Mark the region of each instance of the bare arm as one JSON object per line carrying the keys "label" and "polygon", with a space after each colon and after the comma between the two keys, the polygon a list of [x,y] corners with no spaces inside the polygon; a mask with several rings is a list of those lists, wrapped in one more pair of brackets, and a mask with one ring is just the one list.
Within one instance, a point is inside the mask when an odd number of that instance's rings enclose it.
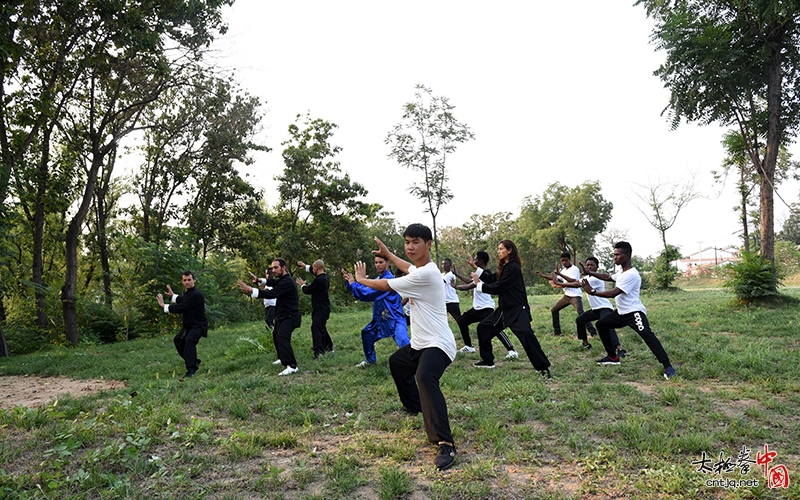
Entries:
{"label": "bare arm", "polygon": [[595,289],[590,285],[586,279],[581,281],[582,287],[589,295],[592,295],[605,298],[613,298],[623,293],[623,290],[616,287],[611,290],[599,291]]}
{"label": "bare arm", "polygon": [[354,264],[355,278],[356,282],[373,289],[381,291],[391,291],[392,289],[389,285],[389,280],[385,279],[368,279],[366,272],[366,264],[360,261]]}
{"label": "bare arm", "polygon": [[[378,238],[374,236],[374,240],[380,249],[372,251],[373,255],[388,258],[398,269],[404,273],[407,273],[412,264],[402,259],[389,251],[385,244]],[[357,276],[357,281],[362,282]],[[381,281],[379,280],[371,280],[374,281]]]}

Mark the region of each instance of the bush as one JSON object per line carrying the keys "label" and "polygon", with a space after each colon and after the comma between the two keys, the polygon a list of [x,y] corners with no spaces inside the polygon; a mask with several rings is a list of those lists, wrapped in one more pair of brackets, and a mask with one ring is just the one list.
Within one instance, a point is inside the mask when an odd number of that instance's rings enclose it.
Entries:
{"label": "bush", "polygon": [[780,277],[778,271],[770,261],[755,253],[744,251],[740,262],[729,267],[727,273],[727,280],[723,286],[731,290],[738,299],[746,304],[757,300],[778,295],[777,287],[780,283]]}
{"label": "bush", "polygon": [[671,245],[667,245],[657,258],[651,274],[651,280],[656,289],[666,290],[670,288],[680,271],[671,263],[681,258],[681,254],[677,247]]}
{"label": "bush", "polygon": [[79,301],[78,306],[78,317],[81,340],[85,337],[95,337],[100,341],[104,343],[112,343],[116,341],[118,334],[124,329],[124,321],[122,317],[104,304],[86,300],[88,301]]}

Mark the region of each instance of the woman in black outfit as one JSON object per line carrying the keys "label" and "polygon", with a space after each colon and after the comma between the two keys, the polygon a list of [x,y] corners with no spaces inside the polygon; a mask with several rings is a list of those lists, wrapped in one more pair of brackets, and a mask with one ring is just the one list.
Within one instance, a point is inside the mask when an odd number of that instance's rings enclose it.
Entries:
{"label": "woman in black outfit", "polygon": [[510,329],[519,339],[534,368],[545,378],[551,378],[549,361],[543,351],[530,325],[531,317],[526,290],[521,269],[521,262],[516,245],[510,240],[502,240],[498,246],[498,270],[496,275],[486,270],[479,270],[471,275],[478,291],[499,296],[499,305],[492,315],[484,319],[477,328],[481,360],[476,366],[487,368],[495,368],[492,350],[492,338],[505,328]]}

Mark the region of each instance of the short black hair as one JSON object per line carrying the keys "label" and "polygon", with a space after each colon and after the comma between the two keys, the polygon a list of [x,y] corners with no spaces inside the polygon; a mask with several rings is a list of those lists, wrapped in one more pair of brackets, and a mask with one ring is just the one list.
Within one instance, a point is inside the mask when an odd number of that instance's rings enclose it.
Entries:
{"label": "short black hair", "polygon": [[182,274],[182,276],[190,276],[193,278],[191,279],[196,279],[192,271],[188,270],[185,270]]}
{"label": "short black hair", "polygon": [[445,258],[444,257],[443,262],[448,262],[452,264],[452,260],[449,258]]}
{"label": "short black hair", "polygon": [[632,249],[631,245],[627,242],[623,241],[618,241],[620,242],[615,243],[614,247],[615,249],[619,249],[623,251],[628,255],[631,256],[632,254]]}
{"label": "short black hair", "polygon": [[489,256],[487,252],[486,252],[482,250],[476,253],[476,257],[481,260],[486,264],[488,264],[489,260]]}
{"label": "short black hair", "polygon": [[277,258],[273,259],[273,262],[278,262],[280,267],[286,267],[286,261],[282,258]]}
{"label": "short black hair", "polygon": [[568,252],[562,252],[560,256],[560,258],[567,258],[571,260],[572,257],[570,253]]}
{"label": "short black hair", "polygon": [[431,229],[423,224],[415,223],[408,226],[403,233],[403,237],[417,238],[421,238],[425,242],[433,240]]}
{"label": "short black hair", "polygon": [[592,256],[590,256],[586,258],[586,262],[590,261],[590,260],[595,262],[595,264],[599,266],[599,261],[596,257]]}

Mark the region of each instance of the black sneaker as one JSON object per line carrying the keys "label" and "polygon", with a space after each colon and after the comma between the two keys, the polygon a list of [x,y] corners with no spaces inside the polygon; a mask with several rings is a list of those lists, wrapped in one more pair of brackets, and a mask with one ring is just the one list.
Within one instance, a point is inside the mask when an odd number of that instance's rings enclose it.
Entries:
{"label": "black sneaker", "polygon": [[497,366],[493,363],[490,363],[482,360],[474,364],[475,367],[482,368],[493,369]]}
{"label": "black sneaker", "polygon": [[543,378],[548,379],[552,379],[552,376],[550,372],[549,368],[545,368],[547,369],[541,370],[539,372]]}
{"label": "black sneaker", "polygon": [[410,409],[410,408],[404,406],[402,407],[401,407],[399,411],[405,414],[413,416],[417,416],[419,413],[418,411]]}
{"label": "black sneaker", "polygon": [[675,370],[672,366],[667,366],[669,367],[664,368],[663,375],[666,380],[670,380],[677,376],[677,374]]}
{"label": "black sneaker", "polygon": [[554,331],[553,334],[555,336],[561,336],[562,334],[562,332],[560,331]]}
{"label": "black sneaker", "polygon": [[626,350],[619,348],[618,348],[616,352],[617,352],[617,356],[618,358],[622,358],[626,357],[627,353]]}
{"label": "black sneaker", "polygon": [[592,345],[589,343],[585,344],[583,344],[582,348],[585,350],[590,350],[592,349]]}
{"label": "black sneaker", "polygon": [[190,378],[194,376],[195,372],[196,371],[187,371],[187,372],[184,376],[184,378]]}
{"label": "black sneaker", "polygon": [[455,463],[456,449],[454,446],[447,444],[439,444],[438,452],[435,458],[434,463],[438,470],[444,470],[452,466]]}
{"label": "black sneaker", "polygon": [[596,364],[601,365],[619,365],[620,363],[620,359],[619,357],[615,357],[605,356],[604,358],[597,360]]}

